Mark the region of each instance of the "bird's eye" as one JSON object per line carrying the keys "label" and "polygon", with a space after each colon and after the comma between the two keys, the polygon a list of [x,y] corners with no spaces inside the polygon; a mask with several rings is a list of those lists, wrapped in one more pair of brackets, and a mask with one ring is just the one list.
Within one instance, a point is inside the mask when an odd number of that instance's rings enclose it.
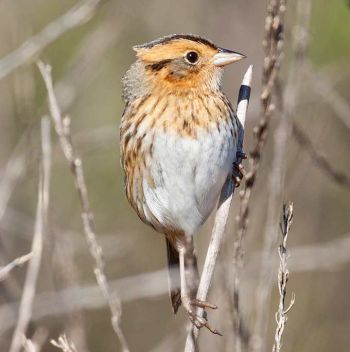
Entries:
{"label": "bird's eye", "polygon": [[198,60],[198,54],[196,52],[192,51],[191,51],[186,54],[186,59],[189,63],[193,64],[197,62]]}

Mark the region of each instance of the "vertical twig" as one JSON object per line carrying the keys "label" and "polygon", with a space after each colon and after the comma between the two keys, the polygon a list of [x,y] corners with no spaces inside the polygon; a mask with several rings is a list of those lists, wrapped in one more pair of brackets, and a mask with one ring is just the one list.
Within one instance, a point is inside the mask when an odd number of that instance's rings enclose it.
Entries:
{"label": "vertical twig", "polygon": [[287,240],[289,232],[290,227],[292,223],[293,217],[293,203],[283,205],[283,211],[281,224],[282,242],[279,248],[279,252],[280,262],[278,274],[278,285],[280,298],[279,301],[278,310],[276,313],[276,321],[277,325],[275,335],[275,341],[272,350],[274,352],[278,352],[281,350],[282,342],[282,336],[287,320],[287,314],[293,306],[295,302],[295,296],[296,295],[292,294],[292,298],[289,306],[285,309],[285,300],[286,296],[287,284],[289,277],[289,271],[287,265],[288,254],[287,253]]}
{"label": "vertical twig", "polygon": [[91,255],[95,262],[94,274],[101,291],[108,303],[111,313],[111,320],[113,328],[120,342],[123,352],[128,352],[129,348],[125,337],[121,327],[121,305],[120,300],[116,293],[112,296],[104,271],[104,261],[101,248],[96,239],[94,217],[90,206],[86,184],[82,166],[82,161],[77,155],[72,140],[70,128],[70,120],[68,117],[62,118],[61,112],[54,92],[51,74],[51,67],[39,61],[38,66],[44,80],[48,94],[49,106],[51,116],[60,142],[61,148],[67,161],[73,176],[78,194],[82,210],[82,218],[84,231]]}
{"label": "vertical twig", "polygon": [[51,152],[50,129],[50,122],[47,118],[43,118],[41,125],[41,133],[42,139],[41,143],[42,157],[42,161],[40,166],[39,179],[38,199],[35,225],[33,242],[32,243],[32,258],[29,264],[25,280],[24,287],[19,310],[19,315],[17,325],[11,343],[10,352],[19,352],[22,345],[22,338],[25,333],[31,317],[32,307],[36,289],[36,284],[39,272],[41,262],[43,243],[43,236],[46,229],[49,200],[50,173],[51,167]]}
{"label": "vertical twig", "polygon": [[279,123],[274,134],[273,147],[273,157],[271,171],[268,182],[268,191],[267,218],[265,226],[260,276],[258,287],[256,294],[256,313],[253,344],[253,350],[260,352],[264,348],[264,339],[266,335],[268,324],[267,325],[270,302],[270,296],[273,280],[273,264],[270,258],[275,248],[278,236],[278,230],[277,226],[278,220],[277,214],[284,188],[286,165],[286,157],[287,141],[291,133],[291,121],[298,97],[299,90],[301,82],[301,67],[307,38],[305,25],[309,22],[310,10],[310,4],[309,0],[298,0],[297,7],[296,24],[293,30],[294,37],[292,45],[295,52],[295,56],[290,65],[284,95],[281,90],[276,93],[281,109]]}
{"label": "vertical twig", "polygon": [[245,187],[241,195],[241,199],[240,208],[236,219],[237,227],[237,233],[234,245],[234,251],[233,256],[234,260],[233,275],[233,282],[234,330],[236,341],[236,350],[240,351],[243,341],[242,320],[240,312],[239,291],[239,284],[240,272],[243,266],[244,260],[243,241],[247,230],[249,214],[249,205],[252,192],[260,165],[261,155],[267,138],[269,125],[274,109],[274,105],[272,101],[275,86],[279,71],[282,53],[283,43],[283,37],[284,15],[286,8],[286,0],[270,0],[267,9],[267,16],[265,22],[265,37],[263,42],[263,46],[265,50],[265,56],[263,68],[262,91],[261,98],[262,110],[260,122],[254,129],[254,134],[256,141],[255,145],[250,152],[249,159],[250,169],[246,176]]}
{"label": "vertical twig", "polygon": [[[221,192],[219,203],[215,218],[213,230],[206,257],[197,293],[197,300],[206,301],[213,275],[216,262],[220,249],[229,213],[230,206],[234,190],[234,185],[231,179],[228,179]],[[246,116],[250,94],[250,88],[252,77],[252,66],[250,66],[244,76],[241,87],[238,101],[237,112],[237,116],[244,129]],[[199,329],[191,324],[187,337],[185,349],[185,352],[194,352],[196,349],[196,345],[199,333]],[[203,309],[198,309],[197,314],[201,316],[203,313]],[[241,150],[242,145],[238,146]],[[243,135],[241,141],[243,144]]]}

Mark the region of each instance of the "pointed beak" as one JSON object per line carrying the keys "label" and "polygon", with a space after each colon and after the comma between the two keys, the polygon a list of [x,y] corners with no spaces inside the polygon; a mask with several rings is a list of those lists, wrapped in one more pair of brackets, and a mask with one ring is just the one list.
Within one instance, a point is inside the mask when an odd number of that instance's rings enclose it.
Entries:
{"label": "pointed beak", "polygon": [[242,59],[246,58],[246,56],[237,52],[232,51],[225,49],[219,48],[219,49],[218,53],[213,56],[213,64],[216,66],[223,66],[242,60]]}

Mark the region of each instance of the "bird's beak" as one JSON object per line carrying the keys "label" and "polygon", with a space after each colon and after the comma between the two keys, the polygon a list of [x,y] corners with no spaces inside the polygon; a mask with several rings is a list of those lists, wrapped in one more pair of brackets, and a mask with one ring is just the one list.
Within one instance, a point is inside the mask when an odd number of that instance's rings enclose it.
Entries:
{"label": "bird's beak", "polygon": [[216,66],[223,66],[242,60],[242,59],[246,58],[246,56],[237,52],[232,51],[225,49],[219,48],[219,49],[218,53],[213,56],[213,64]]}

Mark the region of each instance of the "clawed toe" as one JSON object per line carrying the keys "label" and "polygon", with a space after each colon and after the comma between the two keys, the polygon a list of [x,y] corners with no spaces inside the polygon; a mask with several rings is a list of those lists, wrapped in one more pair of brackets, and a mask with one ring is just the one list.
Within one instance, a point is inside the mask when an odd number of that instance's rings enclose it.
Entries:
{"label": "clawed toe", "polygon": [[237,151],[236,156],[236,160],[233,164],[232,176],[235,183],[235,187],[239,187],[242,180],[246,173],[242,164],[242,160],[247,158],[246,154],[245,153],[241,151]]}
{"label": "clawed toe", "polygon": [[244,168],[243,168],[242,164],[240,164],[234,163],[233,166],[232,176],[234,180],[235,184],[235,187],[239,187],[242,179],[243,179],[245,172]]}
{"label": "clawed toe", "polygon": [[[199,329],[203,327],[207,328],[208,330],[214,334],[216,334],[222,336],[222,335],[218,330],[211,327],[208,322],[207,315],[206,311],[203,311],[202,316],[198,315],[190,308],[186,309],[189,316],[190,320],[195,327]],[[205,309],[206,308],[215,309],[219,308],[216,305],[208,302],[199,300],[198,299],[194,299],[189,302],[190,306],[195,307],[201,308]]]}
{"label": "clawed toe", "polygon": [[195,325],[197,329],[199,329],[203,327],[207,328],[209,331],[220,336],[224,336],[216,329],[212,328],[209,324],[207,319],[198,315],[197,315],[191,311],[188,311],[189,316],[191,321],[193,325]]}
{"label": "clawed toe", "polygon": [[197,299],[193,299],[190,303],[193,307],[194,306],[201,308],[206,308],[215,309],[219,308],[216,306],[218,305],[212,304],[206,301],[202,301]]}

